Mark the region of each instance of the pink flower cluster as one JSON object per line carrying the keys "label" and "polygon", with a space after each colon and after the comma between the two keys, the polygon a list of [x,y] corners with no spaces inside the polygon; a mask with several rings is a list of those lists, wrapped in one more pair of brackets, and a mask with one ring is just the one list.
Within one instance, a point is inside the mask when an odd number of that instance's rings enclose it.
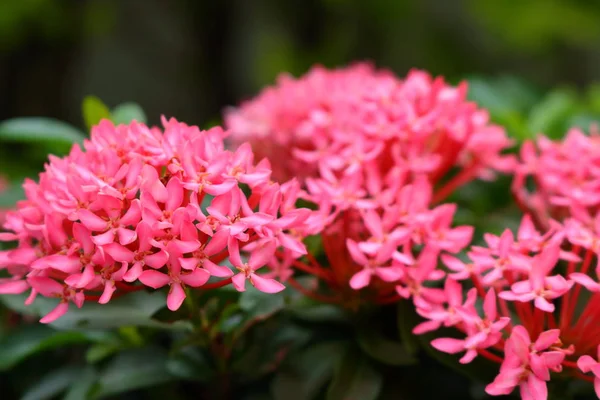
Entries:
{"label": "pink flower cluster", "polygon": [[[65,313],[71,301],[80,307],[86,299],[106,303],[114,296],[134,290],[169,286],[168,309],[177,310],[185,299],[187,287],[208,289],[232,283],[238,291],[245,291],[246,280],[263,292],[274,293],[284,288],[281,283],[257,271],[271,261],[276,250],[291,261],[306,252],[302,239],[306,228],[314,217],[312,210],[295,207],[299,183],[292,181],[279,185],[270,180],[271,170],[267,159],[255,165],[249,145],[242,145],[234,153],[224,149],[223,138],[225,134],[220,127],[203,131],[172,119],[163,121],[164,131],[137,123],[115,126],[106,119],[92,129],[91,138],[84,143],[84,151],[76,144],[67,157],[51,157],[38,183],[25,181],[26,200],[18,203],[17,210],[8,214],[4,227],[10,232],[0,233],[0,241],[18,241],[16,249],[0,252],[0,268],[7,269],[11,277],[0,279],[0,294],[15,294],[30,291],[27,305],[39,295],[61,299],[59,305],[41,320],[51,322]],[[207,283],[211,277],[224,278],[220,281]],[[221,264],[228,258],[234,268]]]}
{"label": "pink flower cluster", "polygon": [[226,113],[225,121],[235,143],[249,142],[257,153],[270,159],[276,177],[314,177],[335,178],[341,185],[344,178],[361,176],[367,181],[378,175],[383,176],[391,169],[398,168],[411,175],[427,175],[433,183],[438,183],[454,166],[463,170],[462,183],[478,176],[489,177],[493,170],[510,171],[514,165],[514,158],[500,154],[512,144],[501,127],[490,124],[488,113],[466,100],[467,86],[465,82],[456,87],[446,84],[442,77],[434,78],[424,71],[412,70],[403,81],[390,72],[376,70],[368,64],[358,64],[347,68],[328,70],[317,66],[298,80],[284,74],[280,77],[276,86],[267,88],[256,98]]}
{"label": "pink flower cluster", "polygon": [[[577,128],[572,128],[561,141],[553,141],[543,136],[539,137],[535,142],[529,140],[523,144],[520,153],[521,162],[515,172],[513,187],[516,199],[524,211],[532,214],[540,225],[547,227],[551,218],[561,220],[571,216],[573,207],[584,208],[594,216],[600,209],[600,135],[593,126],[589,136]],[[534,191],[530,192],[527,187],[531,183],[534,187]]]}
{"label": "pink flower cluster", "polygon": [[[523,399],[547,399],[546,383],[551,377],[550,372],[561,372],[564,367],[569,368],[569,373],[590,381],[584,373],[591,372],[595,365],[591,360],[600,345],[600,327],[597,322],[600,317],[600,282],[587,275],[592,263],[598,263],[598,251],[591,241],[582,241],[580,229],[573,229],[573,225],[582,223],[571,219],[562,224],[551,220],[551,229],[542,233],[536,229],[528,215],[523,218],[516,236],[508,229],[499,236],[488,234],[484,236],[487,246],[472,246],[466,262],[450,255],[440,257],[447,270],[437,270],[440,275],[446,275],[443,289],[434,288],[435,294],[425,299],[413,299],[417,312],[426,320],[413,330],[417,334],[433,331],[441,327],[454,327],[464,334],[464,338],[439,338],[432,341],[432,346],[441,351],[453,354],[463,353],[460,363],[469,363],[479,355],[501,363],[500,374],[485,390],[492,395],[509,394],[518,385]],[[591,231],[597,238],[600,232]]]}
{"label": "pink flower cluster", "polygon": [[[451,227],[456,206],[452,205],[435,206],[457,188],[478,177],[491,178],[494,170],[509,171],[515,166],[515,158],[500,153],[512,144],[502,128],[490,124],[488,113],[466,99],[467,85],[463,83],[456,87],[446,84],[442,78],[433,78],[425,72],[414,70],[403,81],[387,71],[379,71],[366,64],[358,64],[344,69],[328,70],[317,66],[299,80],[283,75],[276,86],[265,89],[258,97],[227,113],[225,119],[234,143],[249,142],[258,153],[271,159],[275,176],[300,178],[303,186],[302,198],[316,204],[321,218],[311,231],[320,232],[330,268],[321,267],[313,258],[308,263],[294,262],[294,267],[320,277],[339,293],[349,287],[374,291],[376,302],[387,302],[413,293],[428,292],[421,284],[437,276],[435,269],[439,252],[457,253],[471,241],[471,227]],[[432,275],[413,265],[429,265]],[[426,246],[419,255],[414,254],[415,247]],[[357,294],[350,293],[352,303]]]}

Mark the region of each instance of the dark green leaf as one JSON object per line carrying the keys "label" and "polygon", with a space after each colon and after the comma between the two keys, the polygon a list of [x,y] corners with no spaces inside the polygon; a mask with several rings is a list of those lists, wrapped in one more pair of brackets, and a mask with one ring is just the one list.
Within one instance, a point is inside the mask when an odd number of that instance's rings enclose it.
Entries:
{"label": "dark green leaf", "polygon": [[120,350],[123,346],[119,343],[110,342],[108,343],[98,343],[90,346],[86,352],[85,358],[88,363],[93,364],[101,361],[105,359]]}
{"label": "dark green leaf", "polygon": [[314,345],[294,357],[292,362],[279,370],[272,383],[271,390],[275,400],[311,400],[316,395],[332,375],[334,367],[344,351],[345,344],[341,342],[328,342]]}
{"label": "dark green leaf", "polygon": [[283,293],[269,294],[261,292],[252,286],[249,286],[246,291],[240,295],[239,305],[240,309],[248,314],[250,318],[257,318],[264,319],[282,309],[285,305]]}
{"label": "dark green leaf", "polygon": [[[83,330],[116,328],[124,326],[144,326],[165,329],[188,330],[192,327],[188,321],[179,321],[175,323],[165,323],[151,318],[155,313],[166,305],[166,298],[165,293],[158,291],[152,292],[138,291],[113,300],[109,303],[104,305],[90,302],[84,304],[81,310],[72,305],[66,314],[49,325],[58,329],[67,330]],[[38,316],[45,315],[55,307],[57,300],[45,298],[39,296],[33,304],[27,307],[23,304],[25,296],[9,295],[2,295],[0,300],[10,308],[21,313]]]}
{"label": "dark green leaf", "polygon": [[44,142],[56,142],[65,144],[82,143],[85,137],[84,133],[72,126],[64,122],[48,118],[36,117],[25,117],[21,118],[16,118],[7,120],[0,123],[0,140],[5,140],[19,142],[35,143]]}
{"label": "dark green leaf", "polygon": [[157,385],[174,380],[174,376],[170,374],[167,368],[167,354],[162,348],[154,347],[143,348],[131,350],[120,353],[101,371],[97,396],[102,397],[123,393],[138,389]]}
{"label": "dark green leaf", "polygon": [[34,386],[29,388],[23,396],[21,400],[40,400],[51,399],[68,388],[70,384],[76,381],[81,375],[81,368],[74,366],[66,366],[54,370],[39,380]]}
{"label": "dark green leaf", "polygon": [[115,124],[128,124],[134,120],[140,123],[146,123],[147,119],[142,107],[135,103],[124,103],[119,105],[112,110],[112,119]]}
{"label": "dark green leaf", "polygon": [[397,322],[400,338],[404,347],[409,355],[417,355],[419,348],[419,343],[415,334],[411,333],[414,326],[414,317],[410,314],[414,312],[414,308],[410,301],[401,301],[398,303]]}
{"label": "dark green leaf", "polygon": [[47,326],[35,324],[36,325],[27,325],[4,336],[0,342],[0,370],[7,370],[33,354],[46,350],[63,346],[87,342],[91,341],[90,337],[80,332],[66,332],[58,331]]}
{"label": "dark green leaf", "polygon": [[398,366],[415,364],[417,361],[412,355],[407,352],[406,348],[402,343],[393,341],[384,337],[379,330],[377,325],[365,324],[357,331],[357,340],[362,350],[372,358],[385,364],[394,365]]}
{"label": "dark green leaf", "polygon": [[111,119],[111,115],[110,111],[106,105],[97,97],[93,96],[88,96],[83,99],[82,108],[83,117],[86,127],[89,129],[96,125],[103,119]]}
{"label": "dark green leaf", "polygon": [[362,357],[352,350],[348,350],[340,360],[335,370],[333,380],[328,388],[326,400],[372,400],[377,399],[382,387],[382,377],[369,363],[364,357]]}
{"label": "dark green leaf", "polygon": [[90,398],[90,393],[92,389],[97,382],[98,378],[98,373],[93,367],[89,366],[83,370],[74,382],[73,381],[62,400],[86,400]]}
{"label": "dark green leaf", "polygon": [[186,347],[179,349],[176,354],[170,355],[166,365],[171,374],[179,378],[192,381],[205,382],[210,382],[214,376],[214,372],[208,360],[198,347],[190,346],[186,346]]}

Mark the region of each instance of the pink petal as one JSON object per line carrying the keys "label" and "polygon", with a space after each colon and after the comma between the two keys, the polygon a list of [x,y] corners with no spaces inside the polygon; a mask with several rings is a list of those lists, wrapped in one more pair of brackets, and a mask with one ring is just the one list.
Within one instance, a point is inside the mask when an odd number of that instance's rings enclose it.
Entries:
{"label": "pink petal", "polygon": [[204,249],[204,253],[208,256],[211,256],[218,253],[223,250],[227,246],[227,242],[229,237],[229,233],[225,230],[220,230],[215,233],[210,239],[208,243]]}
{"label": "pink petal", "polygon": [[137,236],[137,234],[134,230],[122,228],[118,228],[120,229],[117,229],[117,233],[119,240],[119,241],[122,245],[126,245],[132,243],[136,240]]}
{"label": "pink petal", "polygon": [[105,284],[103,292],[98,302],[100,304],[105,304],[109,302],[112,296],[116,289],[115,286],[114,281],[110,280],[105,283]]}
{"label": "pink petal", "polygon": [[85,227],[91,231],[103,231],[108,227],[108,222],[97,215],[86,209],[80,209],[78,215],[81,222]]}
{"label": "pink petal", "polygon": [[203,266],[212,276],[219,277],[229,277],[233,276],[233,271],[229,268],[225,266],[220,266],[216,264],[208,259],[203,260]]}
{"label": "pink petal", "polygon": [[141,262],[137,262],[124,274],[123,279],[124,281],[128,282],[132,282],[138,279],[141,274],[142,274],[143,270],[143,266]]}
{"label": "pink petal", "polygon": [[545,350],[558,341],[560,334],[560,329],[553,329],[541,333],[538,337],[533,346],[533,350],[540,351]]}
{"label": "pink petal", "polygon": [[97,236],[92,236],[92,240],[96,245],[101,246],[114,242],[115,233],[113,230],[109,230]]}
{"label": "pink petal", "polygon": [[105,252],[113,258],[113,260],[121,262],[127,262],[129,263],[133,261],[134,256],[133,252],[122,245],[117,243],[110,243],[102,247]]}
{"label": "pink petal", "polygon": [[451,354],[455,354],[465,350],[464,344],[465,344],[463,340],[456,339],[452,338],[439,338],[432,340],[431,345],[437,350]]}
{"label": "pink petal", "polygon": [[196,268],[194,271],[189,274],[181,274],[180,279],[186,284],[192,287],[198,287],[203,285],[209,280],[210,276],[209,272],[204,269],[200,268]]}
{"label": "pink petal", "polygon": [[165,251],[161,250],[154,254],[148,255],[144,258],[144,263],[151,267],[155,269],[158,269],[164,266],[167,262],[169,258],[169,254]]}
{"label": "pink petal", "polygon": [[397,281],[402,278],[404,274],[402,269],[393,267],[376,267],[375,270],[375,274],[382,280],[386,282],[393,282]]}
{"label": "pink petal", "polygon": [[592,367],[593,367],[598,364],[598,362],[588,355],[582,355],[577,361],[577,365],[582,372],[585,373],[591,371]]}
{"label": "pink petal", "polygon": [[372,274],[371,270],[365,268],[358,272],[353,275],[349,283],[351,288],[358,290],[363,288],[369,285],[371,278]]}
{"label": "pink petal", "polygon": [[253,285],[260,291],[266,293],[276,293],[280,292],[285,289],[285,286],[279,282],[273,279],[264,278],[254,273],[250,275],[250,280]]}
{"label": "pink petal", "polygon": [[238,273],[232,277],[232,283],[235,289],[240,292],[244,292],[245,290],[246,277],[244,273]]}
{"label": "pink petal", "polygon": [[180,207],[183,201],[184,194],[183,187],[181,183],[178,178],[174,177],[168,181],[166,188],[168,195],[165,206],[165,210],[173,211],[177,208]]}
{"label": "pink petal", "polygon": [[570,279],[579,284],[583,286],[587,289],[592,292],[600,292],[600,284],[587,275],[582,273],[573,273],[569,275],[569,279]]}
{"label": "pink petal", "polygon": [[30,286],[25,280],[21,280],[5,279],[7,280],[0,279],[0,294],[20,294],[24,292],[30,288]]}
{"label": "pink petal", "polygon": [[306,246],[300,241],[287,234],[282,233],[282,234],[277,235],[281,245],[282,246],[298,254],[302,255],[307,254]]}
{"label": "pink petal", "polygon": [[536,297],[534,303],[537,308],[550,313],[554,312],[555,308],[555,307],[552,303],[548,302],[545,298],[541,297],[537,296],[539,297]]}
{"label": "pink petal", "polygon": [[63,285],[52,279],[47,277],[30,277],[26,279],[30,286],[45,297],[55,297],[58,295],[62,295],[64,289]]}
{"label": "pink petal", "polygon": [[45,324],[50,323],[56,320],[65,314],[68,310],[69,305],[68,302],[62,301],[52,310],[52,311],[42,318],[41,317],[40,322]]}
{"label": "pink petal", "polygon": [[171,282],[171,278],[167,275],[163,273],[153,270],[145,270],[138,278],[140,282],[149,287],[156,289],[163,287]]}
{"label": "pink petal", "polygon": [[276,246],[274,242],[268,242],[268,243],[259,248],[252,251],[248,264],[252,269],[253,271],[258,269],[262,267],[268,263],[273,259],[275,252],[275,248]]}
{"label": "pink petal", "polygon": [[179,283],[172,283],[167,299],[167,306],[169,310],[174,311],[178,310],[181,306],[186,297],[185,291]]}
{"label": "pink petal", "polygon": [[487,319],[491,321],[495,321],[497,314],[497,310],[496,297],[495,292],[493,288],[491,288],[486,295],[483,306],[484,312]]}

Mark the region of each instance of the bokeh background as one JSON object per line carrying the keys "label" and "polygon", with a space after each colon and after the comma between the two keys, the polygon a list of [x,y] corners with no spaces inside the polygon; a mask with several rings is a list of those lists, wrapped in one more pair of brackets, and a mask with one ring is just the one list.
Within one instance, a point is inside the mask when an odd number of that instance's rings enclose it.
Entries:
{"label": "bokeh background", "polygon": [[222,109],[254,94],[264,85],[273,82],[278,72],[288,71],[296,75],[304,73],[314,62],[336,67],[355,60],[368,60],[403,75],[412,67],[424,68],[454,80],[476,75],[507,75],[520,77],[542,88],[566,85],[584,86],[600,79],[600,3],[586,0],[516,0],[494,1],[466,0],[420,0],[404,1],[382,0],[225,0],[221,1],[177,0],[1,0],[0,7],[0,120],[17,116],[40,115],[57,118],[81,125],[80,103],[85,95],[95,94],[110,106],[129,100],[138,101],[153,122],[157,122],[160,114],[175,116],[190,123],[204,125],[219,118]]}

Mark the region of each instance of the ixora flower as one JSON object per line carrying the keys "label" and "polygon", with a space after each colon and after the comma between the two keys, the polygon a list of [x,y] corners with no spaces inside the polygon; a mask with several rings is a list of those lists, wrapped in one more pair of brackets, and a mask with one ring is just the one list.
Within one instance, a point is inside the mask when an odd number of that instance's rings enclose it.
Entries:
{"label": "ixora flower", "polygon": [[491,395],[507,395],[518,386],[523,399],[547,399],[547,384],[552,372],[596,382],[597,392],[600,398],[598,359],[597,353],[600,343],[600,285],[599,252],[593,241],[580,239],[579,232],[568,227],[581,222],[569,218],[563,225],[553,221],[550,229],[542,233],[536,229],[530,216],[525,215],[516,235],[508,229],[499,236],[488,234],[484,236],[487,246],[473,246],[468,253],[468,262],[451,255],[444,255],[440,258],[448,270],[444,288],[434,296],[422,296],[413,300],[418,313],[426,320],[413,330],[418,334],[433,331],[441,327],[454,327],[463,334],[464,338],[436,338],[430,344],[440,351],[455,354],[463,354],[460,363],[469,363],[479,355],[501,364],[499,375],[485,390]]}
{"label": "ixora flower", "polygon": [[[264,160],[255,165],[249,145],[241,146],[234,152],[225,150],[223,142],[224,132],[219,127],[204,131],[177,121],[163,119],[164,131],[137,123],[116,126],[105,120],[93,128],[82,149],[76,144],[65,158],[51,157],[37,184],[29,179],[24,184],[26,199],[19,202],[15,211],[8,214],[0,240],[18,242],[17,248],[0,253],[0,268],[6,269],[11,276],[0,280],[0,294],[16,294],[31,291],[26,304],[33,302],[37,295],[60,298],[60,304],[41,321],[51,322],[65,313],[71,301],[80,307],[86,299],[106,303],[115,296],[131,291],[169,286],[168,309],[178,310],[186,296],[186,288],[216,288],[232,283],[238,291],[244,291],[246,279],[259,290],[269,293],[279,292],[285,287],[274,279],[262,276],[262,269],[277,250],[291,262],[307,251],[301,241],[312,211],[295,207],[297,190],[293,181],[282,185],[272,182],[269,163]],[[221,264],[228,258],[237,272]],[[207,283],[211,277],[221,277],[220,281]]]}
{"label": "ixora flower", "polygon": [[[600,210],[600,135],[593,125],[589,136],[577,128],[571,128],[562,141],[553,141],[541,135],[536,141],[528,141],[524,143],[520,151],[520,162],[515,171],[515,177],[513,183],[513,191],[517,201],[524,212],[531,214],[539,225],[547,227],[551,219],[562,220],[574,214],[574,207],[577,214],[580,209],[595,216]],[[533,186],[534,191],[528,190]]]}
{"label": "ixora flower", "polygon": [[[514,167],[515,159],[501,153],[512,144],[501,127],[490,124],[488,113],[466,99],[467,83],[454,87],[422,71],[412,70],[405,79],[398,79],[391,72],[377,70],[364,63],[346,68],[332,70],[316,67],[299,79],[283,75],[276,86],[265,89],[259,96],[226,113],[225,119],[234,143],[249,142],[258,154],[266,156],[271,160],[275,177],[298,177],[303,191],[301,198],[315,204],[320,218],[312,218],[311,231],[320,233],[329,268],[323,267],[314,256],[294,262],[293,267],[320,277],[337,293],[349,287],[373,292],[370,300],[380,303],[394,301],[404,297],[426,298],[437,295],[436,290],[426,288],[424,282],[441,278],[435,267],[440,253],[457,253],[470,243],[473,227],[451,227],[456,207],[450,204],[438,205],[457,188],[476,178],[492,178],[495,171],[509,172]],[[281,274],[289,277],[292,272],[280,268]],[[352,291],[347,297],[352,301],[357,295]]]}

